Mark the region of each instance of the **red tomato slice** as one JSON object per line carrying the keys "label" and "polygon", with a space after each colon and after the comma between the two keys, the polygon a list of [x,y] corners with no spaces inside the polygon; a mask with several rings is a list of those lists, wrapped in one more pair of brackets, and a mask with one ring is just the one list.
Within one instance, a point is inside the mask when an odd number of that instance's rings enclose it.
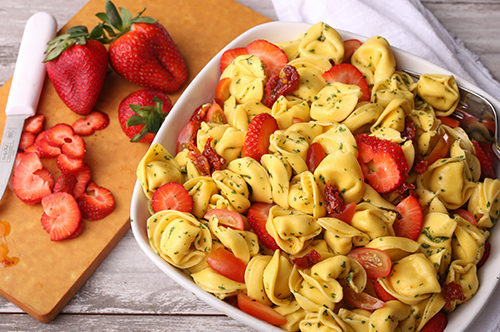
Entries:
{"label": "red tomato slice", "polygon": [[244,230],[245,226],[242,216],[238,213],[233,211],[222,209],[213,209],[204,214],[204,219],[209,220],[212,215],[215,215],[219,219],[220,223],[224,225],[232,228],[238,230]]}
{"label": "red tomato slice", "polygon": [[441,332],[445,329],[447,324],[447,320],[446,316],[443,311],[440,311],[426,323],[422,329],[421,332]]}
{"label": "red tomato slice", "polygon": [[344,41],[344,58],[343,62],[345,63],[349,63],[352,55],[362,44],[362,42],[356,39],[350,39]]}
{"label": "red tomato slice", "polygon": [[378,249],[362,247],[353,249],[348,255],[349,257],[354,259],[358,261],[363,267],[367,273],[367,277],[372,279],[381,277],[385,277],[390,274],[392,265],[390,257],[383,251]]}
{"label": "red tomato slice", "polygon": [[427,161],[429,166],[437,160],[446,157],[448,153],[450,145],[450,141],[449,137],[445,132],[439,139],[437,143],[427,157],[426,160]]}
{"label": "red tomato slice", "polygon": [[437,118],[441,121],[441,123],[450,127],[455,128],[459,126],[460,124],[461,123],[457,120],[450,117],[442,117],[438,116]]}
{"label": "red tomato slice", "polygon": [[364,292],[359,293],[355,293],[351,288],[345,286],[344,291],[344,298],[348,303],[356,308],[372,311],[383,307],[386,303]]}
{"label": "red tomato slice", "polygon": [[310,145],[307,154],[306,163],[310,171],[313,172],[320,163],[326,156],[326,154],[323,148],[320,143],[315,142]]}
{"label": "red tomato slice", "polygon": [[373,279],[372,282],[373,285],[378,298],[385,302],[393,300],[396,300],[396,298],[394,297],[384,289],[382,285],[375,279]]}
{"label": "red tomato slice", "polygon": [[334,213],[327,215],[330,217],[336,218],[341,220],[349,224],[350,224],[353,216],[356,210],[356,203],[352,202],[351,203],[345,204],[343,210],[339,213]]}
{"label": "red tomato slice", "polygon": [[477,268],[479,269],[480,267],[484,265],[484,264],[488,259],[490,253],[491,247],[491,246],[490,242],[486,242],[485,245],[485,247],[483,255],[480,260],[477,264]]}
{"label": "red tomato slice", "polygon": [[459,216],[463,218],[472,224],[476,226],[477,226],[477,221],[475,217],[468,211],[464,209],[457,209],[459,210],[455,210],[454,213],[459,215]]}
{"label": "red tomato slice", "polygon": [[221,79],[216,86],[215,99],[220,106],[223,107],[224,102],[229,98],[230,94],[229,87],[230,87],[231,79],[228,77]]}
{"label": "red tomato slice", "polygon": [[281,325],[286,324],[287,320],[285,317],[277,312],[269,306],[259,302],[255,300],[244,294],[237,294],[238,306],[244,312],[269,323],[273,325]]}
{"label": "red tomato slice", "polygon": [[207,262],[210,267],[216,272],[230,279],[241,283],[245,283],[244,277],[246,268],[246,264],[229,251],[223,248],[224,247],[219,247],[211,252],[207,257]]}

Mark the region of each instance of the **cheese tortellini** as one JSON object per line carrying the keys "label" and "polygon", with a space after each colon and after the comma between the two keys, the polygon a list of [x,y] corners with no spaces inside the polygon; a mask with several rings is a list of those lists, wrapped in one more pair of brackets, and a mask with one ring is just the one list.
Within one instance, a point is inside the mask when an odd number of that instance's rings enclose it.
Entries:
{"label": "cheese tortellini", "polygon": [[[478,270],[489,248],[489,235],[500,214],[500,180],[487,177],[475,137],[448,119],[460,102],[460,91],[454,77],[449,75],[423,74],[417,81],[403,71],[396,71],[396,59],[387,40],[379,35],[364,41],[348,59],[354,44],[344,43],[340,34],[327,24],[320,21],[293,40],[266,46],[280,54],[280,67],[291,66],[278,72],[277,65],[251,47],[241,48],[239,55],[226,63],[212,103],[202,104],[179,139],[175,157],[158,142],[151,146],[138,165],[137,177],[145,195],[150,216],[144,223],[151,249],[166,262],[186,273],[201,289],[229,302],[248,297],[254,301],[249,304],[272,310],[286,331],[421,331],[436,314],[451,311],[474,296],[479,288]],[[353,66],[361,72],[367,83],[359,85],[335,78],[335,70]],[[186,204],[174,207],[180,195],[174,194],[158,209],[162,185],[176,182]],[[371,172],[390,174],[398,184],[382,193]],[[400,159],[391,158],[391,153],[401,148]],[[393,169],[400,166],[406,170],[404,174]],[[380,148],[388,161],[380,160]],[[450,288],[460,296],[448,296]]]}

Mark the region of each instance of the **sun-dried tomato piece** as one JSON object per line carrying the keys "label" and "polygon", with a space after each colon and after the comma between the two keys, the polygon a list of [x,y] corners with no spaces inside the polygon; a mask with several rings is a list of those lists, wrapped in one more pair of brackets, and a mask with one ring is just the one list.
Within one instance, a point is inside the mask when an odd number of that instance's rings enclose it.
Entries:
{"label": "sun-dried tomato piece", "polygon": [[425,172],[426,171],[429,164],[427,160],[423,159],[422,156],[418,155],[417,155],[413,166],[413,170],[419,174],[421,174]]}
{"label": "sun-dried tomato piece", "polygon": [[401,138],[405,138],[413,141],[415,138],[415,126],[413,121],[411,117],[407,116],[405,118],[405,128],[401,136],[403,137]]}
{"label": "sun-dried tomato piece", "polygon": [[207,159],[210,166],[210,168],[212,172],[216,170],[222,170],[225,168],[226,162],[224,158],[222,156],[218,155],[214,148],[212,148],[211,143],[213,141],[213,137],[209,137],[206,142],[203,153],[202,153]]}
{"label": "sun-dried tomato piece", "polygon": [[337,187],[334,186],[328,183],[325,187],[324,192],[324,196],[326,203],[326,209],[328,214],[341,213],[344,207],[344,201],[342,196]]}
{"label": "sun-dried tomato piece", "polygon": [[263,102],[266,106],[271,108],[275,101],[282,95],[289,94],[299,88],[299,79],[300,77],[295,67],[288,65],[283,67],[279,74],[274,76],[270,77],[266,84],[264,94]]}
{"label": "sun-dried tomato piece", "polygon": [[490,242],[486,242],[484,247],[484,251],[483,255],[480,260],[477,264],[477,268],[479,269],[480,267],[484,265],[484,264],[487,260],[489,256],[491,248],[491,246]]}
{"label": "sun-dried tomato piece", "polygon": [[446,302],[445,305],[445,309],[448,309],[447,310],[451,308],[451,302],[455,300],[464,301],[466,300],[462,287],[457,282],[453,281],[452,282],[444,284],[441,293]]}
{"label": "sun-dried tomato piece", "polygon": [[208,159],[201,153],[193,142],[189,142],[189,148],[188,157],[193,163],[199,172],[203,175],[210,175],[210,165]]}
{"label": "sun-dried tomato piece", "polygon": [[404,182],[396,189],[398,194],[402,197],[400,198],[403,199],[409,196],[415,196],[417,199],[418,197],[417,193],[415,191],[416,188],[415,185],[407,182]]}
{"label": "sun-dried tomato piece", "polygon": [[315,250],[313,249],[310,251],[305,255],[301,257],[297,257],[292,260],[293,263],[296,264],[299,269],[306,269],[311,267],[317,263],[321,260],[321,255]]}

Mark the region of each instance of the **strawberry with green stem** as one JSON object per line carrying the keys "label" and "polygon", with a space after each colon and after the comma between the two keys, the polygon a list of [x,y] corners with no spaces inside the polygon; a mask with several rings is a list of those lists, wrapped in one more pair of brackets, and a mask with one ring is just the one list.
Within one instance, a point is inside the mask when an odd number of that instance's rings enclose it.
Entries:
{"label": "strawberry with green stem", "polygon": [[96,40],[94,32],[89,34],[87,28],[83,26],[76,26],[71,28],[64,34],[57,37],[48,43],[47,55],[44,61],[46,64],[47,73],[56,91],[65,104],[73,111],[78,114],[84,115],[91,112],[97,101],[105,79],[108,63],[108,54],[106,49],[102,43]]}
{"label": "strawberry with green stem", "polygon": [[105,3],[106,13],[97,13],[96,16],[103,22],[94,28],[93,33],[100,36],[100,40],[109,44],[109,50],[110,62],[114,70],[125,79],[135,84],[168,92],[174,92],[181,88],[188,78],[188,70],[184,59],[177,46],[163,25],[159,24],[156,19],[149,17],[141,17],[143,10],[134,17],[126,8],[118,8],[109,0]]}

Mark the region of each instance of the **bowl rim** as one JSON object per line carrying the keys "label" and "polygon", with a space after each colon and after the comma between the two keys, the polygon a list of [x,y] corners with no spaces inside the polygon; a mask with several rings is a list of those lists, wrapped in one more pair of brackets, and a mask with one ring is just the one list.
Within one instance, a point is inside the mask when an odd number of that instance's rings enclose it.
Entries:
{"label": "bowl rim", "polygon": [[[250,42],[256,39],[264,39],[274,42],[294,40],[301,33],[305,32],[311,25],[306,23],[288,22],[268,22],[254,27],[241,34],[229,43],[214,56],[202,69],[187,87],[174,105],[169,115],[161,127],[152,144],[161,143],[170,151],[175,151],[175,140],[181,128],[177,123],[186,123],[194,110],[200,105],[206,102],[212,98],[205,98],[207,93],[213,97],[213,91],[220,75],[219,68],[219,60],[224,51],[232,48],[245,46]],[[191,292],[200,299],[225,314],[251,327],[265,331],[282,331],[282,329],[262,321],[219,299],[197,286],[190,276],[170,264],[154,253],[149,244],[146,228],[146,222],[149,211],[147,205],[147,199],[144,194],[140,183],[136,180],[131,201],[130,219],[132,231],[135,239],[144,254],[153,261],[156,266],[185,289]],[[478,273],[480,284],[479,290],[471,300],[461,305],[452,313],[445,331],[456,331],[465,330],[479,313],[497,287],[500,276],[500,254],[492,250],[488,260]],[[396,47],[391,46],[395,56],[398,69],[404,69],[422,73],[431,73],[453,75],[459,85],[469,89],[483,96],[493,104],[498,112],[500,108],[500,102],[483,90],[475,85],[449,71],[428,61]],[[365,41],[367,37],[339,29],[336,29],[344,39],[357,39]],[[491,232],[489,241],[500,245],[500,232]],[[275,35],[286,36],[282,39]],[[500,172],[497,164],[496,173]],[[486,278],[492,275],[496,278]]]}

